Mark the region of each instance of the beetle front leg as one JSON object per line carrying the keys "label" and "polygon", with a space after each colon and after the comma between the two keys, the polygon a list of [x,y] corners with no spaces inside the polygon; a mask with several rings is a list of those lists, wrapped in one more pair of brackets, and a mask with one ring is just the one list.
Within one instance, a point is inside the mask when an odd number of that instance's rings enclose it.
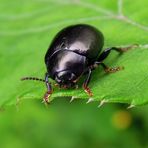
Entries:
{"label": "beetle front leg", "polygon": [[51,85],[48,80],[48,76],[49,76],[47,72],[45,75],[45,82],[47,89],[47,91],[44,96],[43,101],[44,102],[48,104],[49,104],[49,97],[50,97],[52,93],[52,89]]}
{"label": "beetle front leg", "polygon": [[93,94],[88,86],[89,83],[91,78],[91,74],[92,72],[90,68],[89,67],[87,74],[87,76],[83,84],[83,88],[86,93],[90,96],[93,96]]}

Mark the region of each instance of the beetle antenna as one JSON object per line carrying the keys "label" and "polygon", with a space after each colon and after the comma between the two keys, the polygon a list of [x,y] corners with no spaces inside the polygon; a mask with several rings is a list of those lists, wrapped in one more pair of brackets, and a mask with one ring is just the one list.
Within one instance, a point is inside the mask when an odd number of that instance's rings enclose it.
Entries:
{"label": "beetle antenna", "polygon": [[37,81],[46,82],[44,81],[46,80],[35,77],[24,77],[20,79],[22,80],[20,81],[29,80],[33,80]]}

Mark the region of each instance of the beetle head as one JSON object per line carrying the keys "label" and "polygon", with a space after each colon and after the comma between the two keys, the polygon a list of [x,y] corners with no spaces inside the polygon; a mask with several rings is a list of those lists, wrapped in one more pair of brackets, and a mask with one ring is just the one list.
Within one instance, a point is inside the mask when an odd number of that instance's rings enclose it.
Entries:
{"label": "beetle head", "polygon": [[69,71],[60,71],[62,72],[58,72],[55,77],[56,82],[62,87],[66,88],[70,88],[75,86],[74,79],[75,81],[76,77],[75,74]]}

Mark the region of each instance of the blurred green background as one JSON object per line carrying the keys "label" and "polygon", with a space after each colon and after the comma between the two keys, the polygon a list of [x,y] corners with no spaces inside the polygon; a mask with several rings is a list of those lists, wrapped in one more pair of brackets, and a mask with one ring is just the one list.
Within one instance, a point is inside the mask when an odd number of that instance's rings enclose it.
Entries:
{"label": "blurred green background", "polygon": [[148,148],[148,143],[147,139],[148,135],[148,116],[147,118],[148,111],[147,106],[143,107],[139,107],[131,110],[127,110],[125,105],[117,105],[107,104],[100,108],[97,108],[98,103],[94,102],[86,105],[85,101],[77,100],[76,99],[73,103],[69,103],[69,99],[60,98],[62,99],[55,99],[47,109],[40,101],[32,100],[27,100],[22,102],[18,106],[14,107],[8,107],[5,109],[1,108],[0,115],[0,148],[13,148],[11,147],[19,148],[31,148],[35,147],[38,148],[42,147],[59,148],[100,148],[132,148],[130,147],[139,148]]}
{"label": "blurred green background", "polygon": [[[86,100],[77,99],[69,103],[70,98],[58,98],[53,101],[49,107],[45,107],[41,102],[41,97],[45,90],[45,85],[35,82],[22,83],[18,80],[23,76],[34,76],[43,77],[45,72],[44,57],[46,51],[54,35],[62,28],[70,24],[83,23],[88,23],[100,28],[103,32],[105,36],[105,47],[117,45],[128,45],[134,42],[143,45],[143,49],[147,49],[147,43],[148,19],[146,19],[148,2],[147,0],[135,0],[134,2],[127,0],[105,0],[101,1],[95,0],[66,0],[62,1],[58,0],[16,0],[12,1],[8,0],[0,0],[0,64],[1,68],[0,73],[0,132],[0,148],[31,148],[35,147],[62,148],[118,148],[148,148],[148,110],[147,105],[126,110],[127,105],[119,104],[106,104],[100,108],[97,108],[99,102],[92,102],[86,105]],[[19,98],[25,94],[28,95],[22,99]],[[123,13],[128,19],[123,18]]]}

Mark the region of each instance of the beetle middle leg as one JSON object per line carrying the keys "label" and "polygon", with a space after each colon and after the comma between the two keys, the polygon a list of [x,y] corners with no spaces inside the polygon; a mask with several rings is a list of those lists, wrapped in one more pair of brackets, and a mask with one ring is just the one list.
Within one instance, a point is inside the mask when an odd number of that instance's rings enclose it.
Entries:
{"label": "beetle middle leg", "polygon": [[96,61],[92,67],[93,67],[93,69],[97,67],[99,65],[101,65],[103,68],[105,72],[109,73],[113,73],[120,70],[124,69],[124,67],[117,67],[111,68],[104,64],[103,61],[103,60],[107,58],[111,51],[114,50],[120,53],[122,53],[128,51],[130,49],[134,48],[138,46],[137,44],[135,44],[125,47],[114,47],[108,48],[104,51],[103,52],[99,57],[97,61]]}
{"label": "beetle middle leg", "polygon": [[100,64],[103,68],[106,73],[113,73],[124,69],[124,67],[116,66],[118,67],[109,67],[105,64],[104,63],[100,63]]}
{"label": "beetle middle leg", "polygon": [[99,62],[97,61],[92,65],[90,66],[91,70],[97,69],[96,68],[100,65],[101,65],[106,73],[113,73],[118,71],[124,69],[124,67],[118,67],[120,66],[116,67],[109,67],[105,64],[103,62]]}
{"label": "beetle middle leg", "polygon": [[48,73],[46,73],[45,76],[45,82],[47,89],[47,90],[44,96],[43,101],[44,102],[48,104],[49,102],[49,97],[50,97],[52,93],[52,89],[51,85],[48,80]]}
{"label": "beetle middle leg", "polygon": [[87,76],[83,83],[83,86],[84,90],[89,96],[93,96],[93,94],[88,86],[89,82],[90,82],[91,76],[92,71],[90,67],[86,72]]}

